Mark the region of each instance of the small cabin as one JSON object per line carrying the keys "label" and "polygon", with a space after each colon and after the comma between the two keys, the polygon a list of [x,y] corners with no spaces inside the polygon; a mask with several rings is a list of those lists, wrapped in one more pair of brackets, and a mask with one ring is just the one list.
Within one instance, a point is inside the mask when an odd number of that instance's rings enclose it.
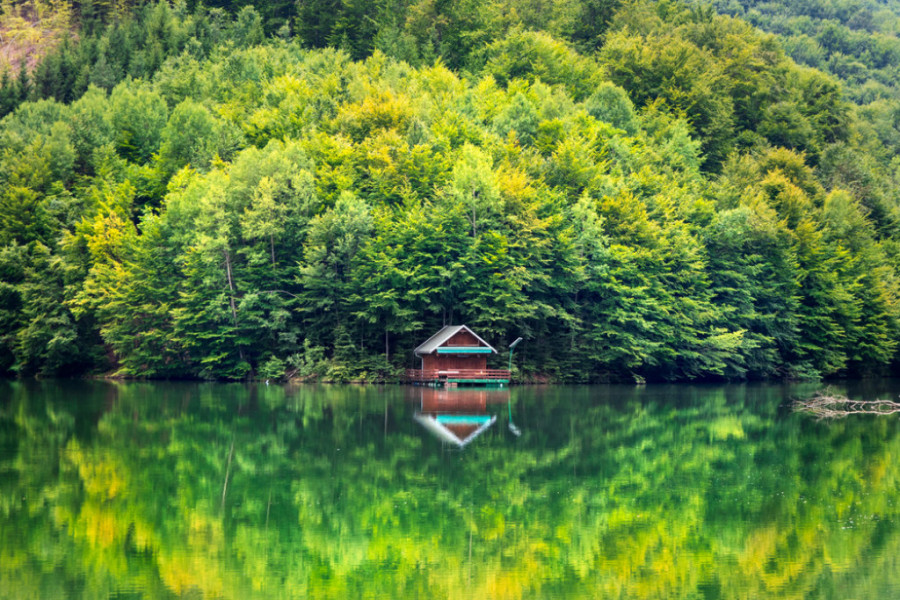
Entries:
{"label": "small cabin", "polygon": [[415,349],[414,353],[420,360],[420,368],[407,371],[407,379],[412,382],[454,387],[458,384],[501,385],[509,383],[509,370],[487,369],[487,356],[498,353],[492,346],[465,325],[457,325],[444,327]]}

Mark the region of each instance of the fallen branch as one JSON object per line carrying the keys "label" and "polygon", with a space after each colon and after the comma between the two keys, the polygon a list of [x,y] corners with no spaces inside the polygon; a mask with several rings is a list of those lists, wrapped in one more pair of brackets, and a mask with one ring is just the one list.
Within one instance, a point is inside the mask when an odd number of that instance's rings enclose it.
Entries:
{"label": "fallen branch", "polygon": [[794,401],[793,406],[795,410],[812,414],[821,419],[841,418],[854,414],[869,414],[886,415],[900,413],[900,402],[888,400],[854,400],[834,393],[830,390],[825,390],[808,399]]}

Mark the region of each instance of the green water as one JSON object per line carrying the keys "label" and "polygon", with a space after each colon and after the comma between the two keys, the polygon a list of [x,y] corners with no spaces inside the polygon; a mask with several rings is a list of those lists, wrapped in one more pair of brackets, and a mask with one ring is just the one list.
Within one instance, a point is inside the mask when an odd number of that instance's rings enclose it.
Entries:
{"label": "green water", "polygon": [[[824,423],[790,411],[785,401],[815,391],[816,386],[755,386],[537,387],[494,393],[476,413],[498,416],[496,422],[462,450],[442,442],[412,417],[423,408],[422,389],[397,387],[298,387],[191,384],[0,382],[0,598],[900,598],[900,426],[895,416],[862,416]],[[879,381],[845,390],[856,398],[896,397],[899,382]],[[508,427],[509,410],[521,436]]]}

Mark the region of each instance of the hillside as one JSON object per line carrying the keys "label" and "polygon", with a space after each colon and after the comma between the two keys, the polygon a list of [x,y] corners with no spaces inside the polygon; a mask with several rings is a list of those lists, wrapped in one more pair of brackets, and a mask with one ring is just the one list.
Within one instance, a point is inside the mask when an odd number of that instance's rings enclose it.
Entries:
{"label": "hillside", "polygon": [[896,99],[900,75],[898,68],[900,61],[900,3],[894,1],[854,0],[847,1],[773,2],[762,3],[736,0],[718,0],[713,4],[719,12],[741,18],[761,29],[778,35],[789,55],[799,63],[823,70],[841,79],[848,97],[855,102],[863,105],[879,99]]}
{"label": "hillside", "polygon": [[62,39],[70,35],[77,29],[74,24],[72,7],[67,3],[48,2],[44,0],[29,0],[17,3],[7,1],[0,4],[0,72],[18,73],[23,70],[32,71],[44,56],[58,45]]}
{"label": "hillside", "polygon": [[779,40],[738,18],[679,2],[633,2],[617,5],[574,0],[550,5],[498,2],[343,3],[330,22],[320,18],[331,4],[244,6],[208,9],[179,3],[141,5],[121,19],[100,18],[45,57],[25,84],[9,78],[0,93],[10,111],[0,125],[0,369],[9,374],[70,375],[104,371],[135,377],[273,378],[289,373],[337,380],[390,379],[411,361],[411,350],[444,323],[466,323],[499,347],[521,335],[522,374],[562,381],[749,379],[890,373],[896,358],[900,314],[898,206],[893,133],[833,75],[793,62]]}

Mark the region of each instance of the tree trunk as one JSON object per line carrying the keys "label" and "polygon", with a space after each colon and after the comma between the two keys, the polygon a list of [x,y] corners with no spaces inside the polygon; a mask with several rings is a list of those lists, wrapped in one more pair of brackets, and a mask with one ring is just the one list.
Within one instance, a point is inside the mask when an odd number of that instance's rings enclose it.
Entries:
{"label": "tree trunk", "polygon": [[235,300],[234,298],[235,294],[235,289],[233,281],[230,253],[226,247],[223,251],[225,259],[226,270],[230,293],[229,297],[231,310],[233,318],[233,322],[236,327],[237,324],[237,318]]}
{"label": "tree trunk", "polygon": [[[230,291],[229,298],[234,327],[237,328],[237,317],[235,299],[235,288],[233,280],[230,255],[227,246],[223,251],[225,257],[226,271]],[[240,360],[243,361],[244,359],[243,349],[238,345],[238,351]]]}

